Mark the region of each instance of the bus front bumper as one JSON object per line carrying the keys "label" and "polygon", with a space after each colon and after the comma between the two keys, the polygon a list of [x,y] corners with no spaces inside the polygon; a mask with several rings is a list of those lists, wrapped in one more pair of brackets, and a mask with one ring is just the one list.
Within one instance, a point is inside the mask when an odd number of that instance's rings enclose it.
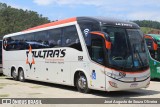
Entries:
{"label": "bus front bumper", "polygon": [[144,80],[140,81],[122,81],[115,79],[111,78],[107,81],[106,82],[106,91],[116,91],[127,90],[138,89],[143,88],[147,88],[149,86],[150,82],[150,77],[148,77]]}

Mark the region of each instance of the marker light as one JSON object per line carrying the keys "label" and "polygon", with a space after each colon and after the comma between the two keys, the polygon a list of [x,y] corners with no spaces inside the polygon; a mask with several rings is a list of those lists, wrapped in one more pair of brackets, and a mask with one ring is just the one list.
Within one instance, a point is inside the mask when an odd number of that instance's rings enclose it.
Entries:
{"label": "marker light", "polygon": [[116,83],[112,82],[113,81],[108,81],[111,86],[115,88],[118,88]]}

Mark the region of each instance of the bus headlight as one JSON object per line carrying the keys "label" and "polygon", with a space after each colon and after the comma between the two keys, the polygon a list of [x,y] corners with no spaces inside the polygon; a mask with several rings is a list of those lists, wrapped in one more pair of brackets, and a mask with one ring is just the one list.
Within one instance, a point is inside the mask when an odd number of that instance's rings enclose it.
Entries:
{"label": "bus headlight", "polygon": [[120,79],[126,76],[125,74],[119,73],[119,75],[113,74],[115,73],[109,73],[108,71],[107,76],[114,78],[112,79]]}

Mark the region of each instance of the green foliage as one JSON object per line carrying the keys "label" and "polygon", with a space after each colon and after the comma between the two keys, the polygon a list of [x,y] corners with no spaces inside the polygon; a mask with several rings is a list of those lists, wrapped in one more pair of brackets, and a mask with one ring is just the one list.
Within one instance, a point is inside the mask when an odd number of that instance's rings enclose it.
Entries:
{"label": "green foliage", "polygon": [[146,20],[139,21],[141,20],[135,20],[137,21],[132,21],[136,23],[141,27],[147,27],[156,29],[160,29],[160,22],[156,21]]}
{"label": "green foliage", "polygon": [[160,34],[160,29],[156,29],[147,27],[141,27],[142,32],[145,34]]}
{"label": "green foliage", "polygon": [[36,12],[28,10],[17,9],[10,6],[6,6],[8,5],[4,3],[0,3],[0,38],[6,34],[17,32],[30,28],[36,26],[50,22],[47,17],[42,17],[44,16],[40,15]]}
{"label": "green foliage", "polygon": [[142,32],[145,34],[147,34],[153,30],[155,30],[153,28],[145,27],[141,27]]}

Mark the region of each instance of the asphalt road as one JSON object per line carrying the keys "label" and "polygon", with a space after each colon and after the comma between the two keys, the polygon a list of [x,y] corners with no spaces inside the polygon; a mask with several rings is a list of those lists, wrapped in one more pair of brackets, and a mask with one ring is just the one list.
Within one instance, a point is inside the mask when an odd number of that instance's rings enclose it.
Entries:
{"label": "asphalt road", "polygon": [[[152,81],[151,82],[150,86],[148,88],[133,90],[126,91],[110,92],[97,91],[93,90],[88,94],[84,94],[77,91],[77,89],[73,87],[60,85],[48,83],[33,81],[29,80],[25,82],[21,82],[13,80],[12,78],[8,78],[3,76],[4,77],[0,77],[0,98],[160,98],[160,80],[156,80]],[[132,105],[124,104],[122,105],[120,104],[117,105],[126,107],[130,106],[135,107],[139,106],[142,107],[149,107],[152,105],[148,104],[130,104]],[[73,106],[73,107],[77,106],[82,107],[82,105],[77,105],[73,105],[75,104],[69,105],[64,104],[62,105],[37,105],[38,106],[36,107],[47,106],[55,107],[60,106],[65,106],[69,107]],[[5,107],[20,107],[23,105],[0,105],[0,107],[4,106]],[[93,105],[90,104],[89,106],[94,107],[95,106],[102,106],[106,107],[107,106],[103,104],[97,105],[93,104]],[[111,105],[106,105],[108,106],[114,107],[118,104],[109,104]],[[159,105],[155,104],[151,106],[153,107],[157,107]],[[88,107],[87,103],[83,105],[84,106]],[[28,105],[31,106],[36,106],[36,105]],[[29,106],[25,105],[23,106],[27,106],[27,107]]]}

